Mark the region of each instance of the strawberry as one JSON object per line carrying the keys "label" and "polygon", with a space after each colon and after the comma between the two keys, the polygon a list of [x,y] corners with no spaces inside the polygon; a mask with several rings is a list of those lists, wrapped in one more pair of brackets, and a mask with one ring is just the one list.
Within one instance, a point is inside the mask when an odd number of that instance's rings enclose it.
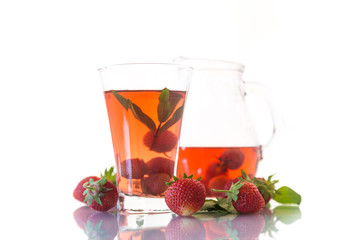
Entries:
{"label": "strawberry", "polygon": [[87,203],[90,207],[91,208],[98,211],[107,211],[115,206],[117,202],[118,198],[118,193],[115,185],[109,181],[104,177],[100,179],[96,181],[95,181],[91,178],[83,185],[85,189],[84,193],[85,197],[84,202],[88,202]]}
{"label": "strawberry", "polygon": [[219,160],[220,161],[222,166],[226,166],[229,169],[233,170],[237,169],[243,164],[244,160],[244,156],[243,152],[239,149],[228,149],[224,151],[220,157]]}
{"label": "strawberry", "polygon": [[99,180],[100,178],[96,176],[90,176],[81,180],[77,185],[73,192],[73,197],[78,200],[82,202],[84,202],[85,196],[84,197],[83,193],[85,190],[86,189],[82,186],[91,179],[93,179],[95,181]]}
{"label": "strawberry", "polygon": [[173,176],[174,169],[174,165],[175,165],[174,161],[170,159],[161,157],[156,157],[154,158],[153,158],[146,163],[147,167],[147,173],[150,175],[161,173],[164,173],[170,175],[168,176]]}
{"label": "strawberry", "polygon": [[188,177],[185,173],[184,176],[181,180],[174,176],[174,181],[168,184],[169,188],[165,192],[165,201],[170,210],[177,214],[181,216],[190,216],[198,211],[203,205],[205,201],[206,194],[206,190],[204,186],[200,181],[200,179],[192,179],[192,175]]}
{"label": "strawberry", "polygon": [[206,170],[205,174],[205,178],[207,182],[208,181],[212,178],[216,176],[222,175],[226,175],[227,173],[227,169],[218,162],[212,162]]}
{"label": "strawberry", "polygon": [[121,176],[128,179],[140,179],[146,174],[147,168],[145,162],[144,163],[143,159],[135,158],[131,158],[133,159],[127,159],[120,162]]}
{"label": "strawberry", "polygon": [[142,189],[145,194],[158,195],[162,194],[168,187],[165,183],[170,181],[170,176],[167,174],[163,173],[159,173],[159,174],[150,175],[149,177],[146,177],[141,180],[141,183]]}
{"label": "strawberry", "polygon": [[275,189],[275,184],[279,182],[278,180],[272,180],[273,175],[269,176],[267,180],[264,178],[255,177],[251,178],[242,170],[242,179],[248,182],[255,184],[263,197],[266,205],[273,197],[274,199],[275,194],[279,192]]}
{"label": "strawberry", "polygon": [[166,130],[166,131],[162,133],[155,138],[153,133],[150,131],[145,134],[143,139],[144,145],[150,148],[150,150],[160,153],[163,153],[168,152],[175,148],[178,142],[178,139],[175,134],[168,130]]}
{"label": "strawberry", "polygon": [[213,196],[220,197],[224,195],[225,194],[221,193],[212,192],[211,189],[225,189],[224,187],[227,183],[229,180],[229,178],[225,175],[218,175],[220,176],[216,176],[209,180],[207,187],[209,191],[209,194],[207,195]]}
{"label": "strawberry", "polygon": [[241,180],[231,186],[229,190],[212,190],[218,192],[225,192],[227,202],[233,206],[237,212],[242,213],[255,213],[263,209],[265,205],[264,199],[257,188],[254,184],[249,182],[245,182]]}

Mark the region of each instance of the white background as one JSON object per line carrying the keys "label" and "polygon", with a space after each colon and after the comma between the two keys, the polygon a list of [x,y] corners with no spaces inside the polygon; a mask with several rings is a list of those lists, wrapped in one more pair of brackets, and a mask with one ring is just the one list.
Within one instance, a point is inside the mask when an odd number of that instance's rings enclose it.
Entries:
{"label": "white background", "polygon": [[97,69],[105,65],[124,62],[167,62],[178,56],[225,59],[243,63],[246,67],[245,80],[262,82],[270,88],[274,104],[281,115],[282,125],[278,137],[272,146],[264,151],[264,158],[259,167],[259,174],[267,175],[276,172],[281,184],[292,186],[303,196],[301,221],[284,229],[282,233],[283,239],[299,239],[341,238],[355,238],[359,193],[357,189],[358,176],[360,121],[359,113],[360,47],[360,4],[355,0],[301,0],[226,0],[212,1],[195,0],[109,1],[77,0],[67,1],[16,0],[0,2],[0,159],[1,187],[0,200],[2,211],[1,230],[6,239],[19,239],[35,235],[39,239],[85,239],[85,235],[74,225],[71,212],[78,206],[71,194],[76,183],[85,176],[96,174],[113,163],[112,146],[105,105]]}

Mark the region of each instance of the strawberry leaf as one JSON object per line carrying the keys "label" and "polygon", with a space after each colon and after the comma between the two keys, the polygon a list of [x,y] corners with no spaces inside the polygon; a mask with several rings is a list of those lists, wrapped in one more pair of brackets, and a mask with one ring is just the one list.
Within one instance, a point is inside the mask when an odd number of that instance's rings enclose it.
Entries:
{"label": "strawberry leaf", "polygon": [[279,203],[286,204],[298,204],[298,206],[301,202],[301,196],[289,187],[283,186],[276,191],[273,199]]}
{"label": "strawberry leaf", "polygon": [[105,177],[107,180],[111,182],[116,186],[116,173],[114,171],[114,166],[111,166],[108,171],[107,167],[104,172],[105,173],[101,173],[100,176],[101,178]]}

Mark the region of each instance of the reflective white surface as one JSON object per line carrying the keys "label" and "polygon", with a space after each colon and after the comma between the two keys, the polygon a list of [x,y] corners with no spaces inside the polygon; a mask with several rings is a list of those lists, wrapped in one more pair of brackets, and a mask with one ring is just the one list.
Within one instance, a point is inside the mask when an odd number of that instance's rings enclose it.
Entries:
{"label": "reflective white surface", "polygon": [[[302,195],[301,218],[289,225],[277,221],[275,239],[358,239],[359,193],[357,189],[359,172],[360,100],[359,88],[360,70],[359,1],[297,0],[185,0],[179,1],[159,0],[129,1],[67,0],[59,1],[37,0],[20,0],[16,1],[0,1],[0,82],[0,177],[1,181],[0,202],[1,239],[88,239],[74,220],[73,212],[83,205],[72,198],[72,192],[78,181],[87,176],[94,175],[113,164],[113,152],[106,110],[97,69],[105,65],[124,62],[151,61],[170,61],[177,56],[225,59],[243,63],[245,67],[244,78],[248,81],[261,81],[271,88],[274,102],[282,116],[284,125],[276,143],[264,151],[264,160],[259,164],[258,176],[276,173],[281,185],[290,186]],[[261,233],[259,239],[271,239]]]}
{"label": "reflective white surface", "polygon": [[86,206],[78,208],[74,212],[74,218],[80,230],[81,229],[87,237],[98,239],[122,239],[126,240],[133,239],[152,239],[156,240],[183,239],[213,240],[218,239],[266,239],[270,237],[274,239],[283,239],[281,235],[281,230],[293,224],[301,219],[301,210],[296,206],[277,206],[272,210],[268,208],[257,214],[249,214],[245,215],[237,214],[221,215],[213,213],[202,213],[196,214],[192,217],[181,217],[174,214],[159,214],[147,215],[139,214],[131,215],[112,213],[114,214],[95,212]]}

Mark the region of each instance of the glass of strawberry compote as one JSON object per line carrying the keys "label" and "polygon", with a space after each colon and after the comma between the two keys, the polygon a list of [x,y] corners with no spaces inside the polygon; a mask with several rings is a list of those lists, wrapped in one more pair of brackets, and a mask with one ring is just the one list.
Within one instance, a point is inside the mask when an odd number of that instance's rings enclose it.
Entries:
{"label": "glass of strawberry compote", "polygon": [[178,64],[154,63],[135,63],[108,66],[99,70],[103,86],[112,139],[117,171],[117,185],[119,193],[119,199],[118,210],[132,212],[158,212],[169,211],[163,198],[167,186],[165,183],[170,181],[176,170],[179,138],[186,96],[192,71],[192,68]]}
{"label": "glass of strawberry compote", "polygon": [[[269,104],[272,121],[271,137],[262,144],[258,139],[256,127],[253,123],[247,102],[249,93],[262,93],[266,89],[259,84],[244,82],[242,78],[244,66],[238,63],[218,60],[194,59],[179,57],[174,61],[194,67],[190,89],[187,98],[187,108],[184,115],[179,152],[177,175],[181,177],[184,172],[189,175],[193,174],[195,178],[202,176],[202,182],[206,185],[208,197],[217,197],[210,189],[224,189],[231,180],[241,176],[241,168],[250,176],[255,176],[258,164],[262,157],[262,145],[268,145],[273,138],[276,128],[275,116]],[[265,97],[264,99],[266,103],[270,103]],[[250,92],[250,88],[255,91]]]}

